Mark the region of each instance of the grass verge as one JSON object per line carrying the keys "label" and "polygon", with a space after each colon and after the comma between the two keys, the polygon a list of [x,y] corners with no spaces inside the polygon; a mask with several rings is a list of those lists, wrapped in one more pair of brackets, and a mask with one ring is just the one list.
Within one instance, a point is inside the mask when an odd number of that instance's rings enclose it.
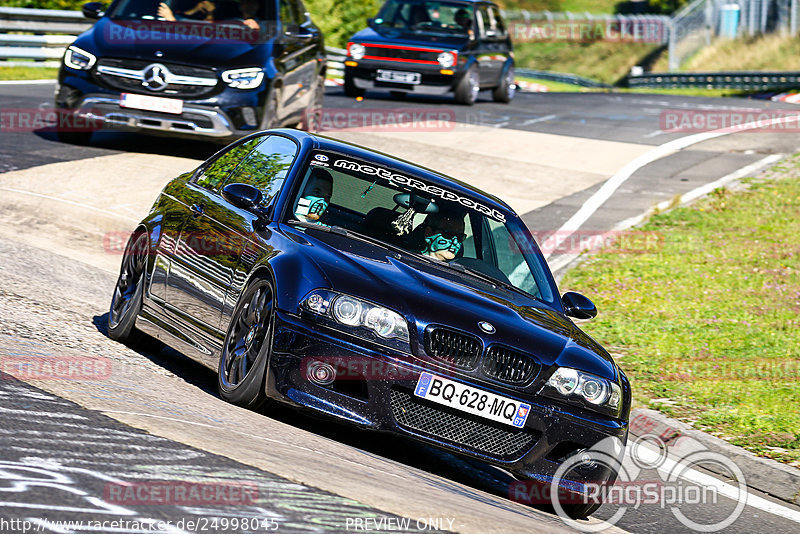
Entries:
{"label": "grass verge", "polygon": [[590,258],[567,274],[562,286],[591,295],[601,312],[596,320],[585,325],[585,330],[616,353],[620,364],[632,381],[635,400],[761,455],[800,467],[800,302],[800,247],[796,237],[800,231],[800,154],[794,155],[756,179],[747,180],[748,190],[733,192],[722,188],[696,204],[653,217],[641,230],[661,238],[660,246],[647,253],[625,254],[613,246]]}
{"label": "grass verge", "polygon": [[55,79],[58,74],[58,68],[42,67],[0,67],[0,80],[28,80],[51,79]]}

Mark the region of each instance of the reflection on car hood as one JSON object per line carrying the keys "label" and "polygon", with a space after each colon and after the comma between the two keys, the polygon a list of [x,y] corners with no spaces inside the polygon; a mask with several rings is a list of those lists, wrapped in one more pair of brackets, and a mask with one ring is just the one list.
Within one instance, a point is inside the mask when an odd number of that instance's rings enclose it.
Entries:
{"label": "reflection on car hood", "polygon": [[366,28],[356,33],[350,40],[356,42],[383,43],[397,45],[404,45],[426,47],[437,47],[460,50],[464,48],[469,41],[466,36],[450,35],[442,33],[424,33],[403,31],[398,29],[388,28],[382,28],[378,31],[371,28]]}
{"label": "reflection on car hood", "polygon": [[[255,39],[255,43],[241,38],[240,27],[234,26],[221,26],[219,38],[202,38],[203,32],[218,31],[209,23],[180,21],[182,30],[190,35],[179,35],[161,30],[172,27],[167,22],[142,20],[115,20],[105,17],[99,20],[92,29],[82,35],[76,42],[76,46],[81,47],[81,43],[90,42],[89,50],[101,57],[142,59],[157,62],[171,62],[223,68],[249,67],[265,65],[265,61],[270,55],[272,45],[270,41],[258,45],[259,39]],[[163,52],[161,57],[154,56],[156,51]]]}
{"label": "reflection on car hood", "polygon": [[[613,380],[617,378],[615,365],[606,351],[559,312],[534,299],[517,292],[494,286],[474,277],[457,271],[445,264],[433,264],[421,258],[392,253],[381,247],[336,234],[311,231],[306,233],[311,247],[300,247],[335,290],[357,296],[394,309],[416,323],[421,333],[428,324],[442,324],[466,331],[484,339],[485,343],[501,343],[536,356],[546,368],[554,364],[578,368]],[[478,328],[478,321],[487,321],[496,327],[496,333],[488,336]]]}

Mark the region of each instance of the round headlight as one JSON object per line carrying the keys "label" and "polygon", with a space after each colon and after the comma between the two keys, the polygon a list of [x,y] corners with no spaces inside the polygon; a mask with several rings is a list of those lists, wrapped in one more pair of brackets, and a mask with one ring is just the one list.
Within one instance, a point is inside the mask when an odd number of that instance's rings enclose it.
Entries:
{"label": "round headlight", "polygon": [[365,324],[380,336],[386,338],[391,337],[394,333],[400,319],[395,313],[383,308],[375,307],[368,312],[365,320]]}
{"label": "round headlight", "polygon": [[555,388],[563,395],[570,395],[577,387],[579,378],[578,373],[575,369],[567,368],[559,368],[552,376],[549,382]]}
{"label": "round headlight", "polygon": [[605,383],[591,378],[585,378],[582,383],[582,394],[587,401],[594,404],[601,404],[607,399],[607,387]]}
{"label": "round headlight", "polygon": [[442,68],[449,68],[453,66],[455,62],[455,58],[453,53],[449,52],[443,52],[438,55],[437,60]]}
{"label": "round headlight", "polygon": [[352,326],[356,326],[360,324],[361,314],[362,311],[361,304],[358,300],[345,296],[340,296],[335,300],[333,308],[333,313],[336,320],[344,324]]}
{"label": "round headlight", "polygon": [[359,60],[363,58],[365,54],[365,47],[361,44],[356,43],[352,43],[349,48],[349,52],[351,57],[356,60]]}

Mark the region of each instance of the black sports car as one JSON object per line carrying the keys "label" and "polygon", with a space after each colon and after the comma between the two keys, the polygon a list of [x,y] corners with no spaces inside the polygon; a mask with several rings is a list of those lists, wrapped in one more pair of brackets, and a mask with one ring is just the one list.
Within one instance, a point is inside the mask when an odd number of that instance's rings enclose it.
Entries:
{"label": "black sports car", "polygon": [[[593,461],[586,451],[610,436],[621,446],[627,439],[631,392],[629,382],[606,351],[569,320],[592,318],[597,310],[587,298],[573,292],[560,295],[543,256],[520,218],[501,200],[437,172],[363,148],[295,130],[275,130],[256,133],[227,147],[197,168],[169,182],[127,244],[109,315],[109,335],[128,344],[153,336],[218,371],[220,396],[235,404],[253,408],[268,400],[292,404],[367,428],[405,436],[503,468],[520,479],[547,484],[566,461],[577,465],[562,481],[571,493],[580,493],[582,483],[613,480],[615,473]],[[570,503],[565,507],[573,517],[590,514],[598,503]]]}

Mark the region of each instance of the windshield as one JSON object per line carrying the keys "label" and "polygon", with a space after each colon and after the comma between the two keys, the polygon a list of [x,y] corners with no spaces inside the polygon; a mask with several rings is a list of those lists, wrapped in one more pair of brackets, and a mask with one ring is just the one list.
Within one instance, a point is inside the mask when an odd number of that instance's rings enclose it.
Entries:
{"label": "windshield", "polygon": [[466,35],[472,30],[473,18],[473,8],[471,4],[412,0],[389,0],[383,6],[375,19],[375,24],[382,28],[393,28],[413,32],[458,34]]}
{"label": "windshield", "polygon": [[115,5],[109,16],[114,19],[136,20],[222,22],[241,23],[255,27],[251,21],[264,20],[275,20],[273,3],[265,0],[122,0]]}
{"label": "windshield", "polygon": [[524,225],[513,215],[477,200],[382,166],[333,152],[315,151],[311,156],[299,188],[292,201],[289,219],[323,227],[339,227],[448,265],[459,271],[471,271],[480,276],[517,289],[545,302],[553,303],[553,295],[548,281],[546,264]]}

